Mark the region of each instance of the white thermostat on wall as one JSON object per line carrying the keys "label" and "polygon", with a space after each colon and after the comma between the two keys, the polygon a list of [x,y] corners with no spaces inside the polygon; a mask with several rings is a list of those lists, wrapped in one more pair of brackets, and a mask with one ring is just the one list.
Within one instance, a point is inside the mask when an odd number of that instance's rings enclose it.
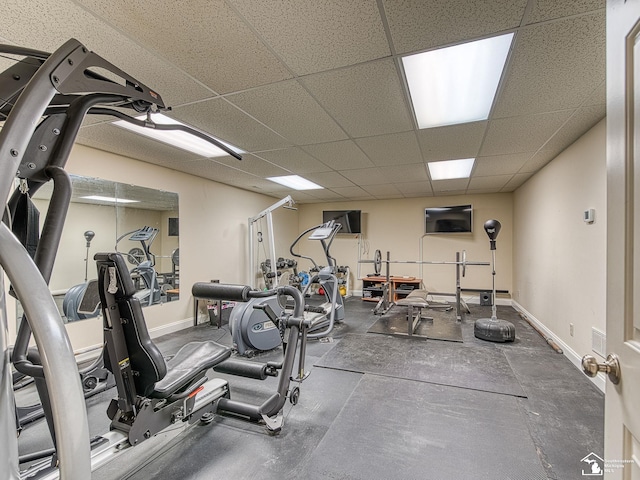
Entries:
{"label": "white thermostat on wall", "polygon": [[589,223],[589,224],[594,223],[595,219],[595,209],[588,209],[584,211],[584,215],[583,218],[584,222]]}

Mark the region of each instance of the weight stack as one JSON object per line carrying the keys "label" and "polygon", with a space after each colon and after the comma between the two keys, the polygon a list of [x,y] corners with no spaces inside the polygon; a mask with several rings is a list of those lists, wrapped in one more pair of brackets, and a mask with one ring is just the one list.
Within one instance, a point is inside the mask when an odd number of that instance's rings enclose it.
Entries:
{"label": "weight stack", "polygon": [[477,319],[474,325],[474,333],[475,337],[484,340],[496,342],[511,342],[515,340],[515,326],[510,322],[504,320],[487,318]]}
{"label": "weight stack", "polygon": [[483,306],[491,306],[492,304],[492,292],[490,291],[484,291],[480,292],[480,305]]}

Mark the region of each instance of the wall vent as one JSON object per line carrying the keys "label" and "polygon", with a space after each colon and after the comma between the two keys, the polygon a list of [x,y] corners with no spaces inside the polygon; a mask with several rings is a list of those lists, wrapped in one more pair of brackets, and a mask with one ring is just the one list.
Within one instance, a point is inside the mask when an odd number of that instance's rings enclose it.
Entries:
{"label": "wall vent", "polygon": [[592,350],[596,353],[604,358],[606,355],[606,334],[603,332],[593,327],[592,328]]}

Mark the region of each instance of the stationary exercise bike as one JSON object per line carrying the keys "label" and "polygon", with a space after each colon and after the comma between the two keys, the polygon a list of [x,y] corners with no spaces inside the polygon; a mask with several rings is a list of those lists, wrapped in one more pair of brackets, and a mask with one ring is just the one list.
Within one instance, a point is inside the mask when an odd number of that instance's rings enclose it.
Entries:
{"label": "stationary exercise bike", "polygon": [[[335,323],[344,320],[344,305],[342,297],[339,293],[339,282],[336,276],[336,262],[330,253],[330,246],[341,225],[333,220],[304,230],[295,240],[290,247],[290,252],[294,257],[307,259],[312,262],[316,271],[301,292],[305,296],[309,295],[312,284],[317,283],[324,290],[325,302],[317,306],[305,305],[305,318],[310,324],[308,338],[318,338],[326,336],[333,330]],[[282,333],[276,326],[272,319],[274,315],[282,315],[288,308],[282,298],[272,297],[258,298],[243,304],[236,305],[230,315],[229,323],[234,345],[240,355],[251,355],[256,352],[274,349],[282,343]],[[293,250],[308,233],[312,232],[308,240],[320,241],[327,261],[327,266],[320,268],[313,258],[298,253]]]}

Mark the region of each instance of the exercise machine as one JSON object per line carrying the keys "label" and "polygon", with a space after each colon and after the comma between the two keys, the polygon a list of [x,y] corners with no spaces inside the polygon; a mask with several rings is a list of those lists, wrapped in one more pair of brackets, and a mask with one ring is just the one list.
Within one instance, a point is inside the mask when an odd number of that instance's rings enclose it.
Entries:
{"label": "exercise machine", "polygon": [[[0,436],[3,452],[0,456],[0,470],[7,479],[29,478],[36,479],[61,477],[67,480],[85,480],[91,477],[92,460],[83,390],[73,351],[60,314],[48,287],[71,197],[71,180],[64,168],[86,114],[114,117],[139,126],[159,130],[181,130],[212,143],[239,160],[238,154],[210,136],[184,125],[160,125],[153,122],[149,114],[168,109],[159,94],[88,49],[75,39],[70,39],[52,53],[10,45],[0,45],[0,54],[20,58],[0,75],[0,120],[5,121],[0,133],[0,198],[6,203],[0,228],[0,291],[4,291],[4,273],[11,283],[11,290],[20,302],[25,312],[20,321],[13,350],[9,357],[6,334],[8,330],[7,297],[0,295]],[[55,455],[38,470],[22,471],[18,455],[11,364],[19,372],[34,379],[55,446]],[[37,247],[31,257],[29,241],[12,228],[28,215],[19,205],[29,204],[23,200],[49,181],[53,182],[53,191]],[[138,120],[127,112],[147,113],[147,120]],[[121,80],[116,82],[98,73],[105,70]],[[36,350],[28,349],[33,335]],[[126,435],[120,434],[124,444],[128,443]],[[14,191],[16,177],[20,185]]]}
{"label": "exercise machine", "polygon": [[[309,296],[312,283],[317,283],[323,289],[325,302],[320,305],[305,305],[305,317],[310,323],[308,338],[320,338],[326,336],[333,330],[335,323],[344,320],[344,307],[343,300],[339,293],[339,283],[335,273],[337,263],[330,253],[330,247],[334,237],[341,227],[337,222],[331,221],[305,230],[295,239],[290,248],[290,252],[294,257],[307,259],[314,265],[310,272],[314,272],[302,290],[303,297]],[[288,307],[282,298],[268,297],[266,298],[257,298],[247,303],[236,305],[230,315],[229,323],[234,346],[240,355],[252,356],[256,352],[276,349],[282,342],[282,334],[273,321],[271,311],[278,315],[286,311]],[[321,243],[328,265],[321,268],[312,257],[306,256],[294,251],[299,242],[310,232],[309,240],[317,241]]]}

